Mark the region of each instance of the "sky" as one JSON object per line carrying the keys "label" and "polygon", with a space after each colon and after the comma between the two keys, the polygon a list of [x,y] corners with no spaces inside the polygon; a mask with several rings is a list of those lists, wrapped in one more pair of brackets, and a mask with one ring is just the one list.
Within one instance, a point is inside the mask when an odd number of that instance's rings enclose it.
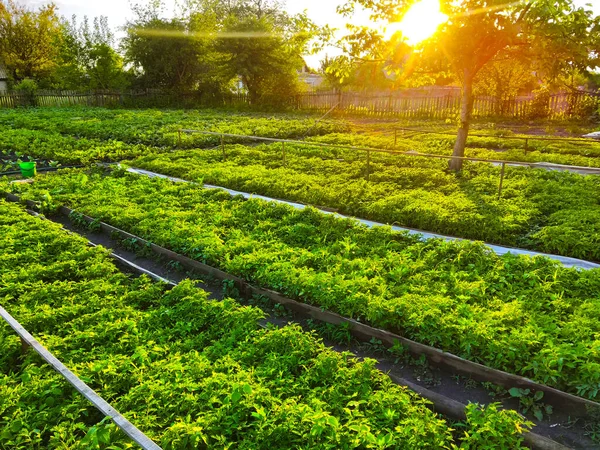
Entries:
{"label": "sky", "polygon": [[[131,11],[128,0],[54,0],[59,9],[59,14],[70,17],[74,14],[81,18],[85,15],[91,18],[97,16],[107,16],[110,27],[117,28],[125,24],[126,20],[131,17]],[[345,0],[287,0],[287,9],[291,14],[307,11],[308,16],[318,25],[329,25],[333,28],[343,29],[347,19],[336,13],[336,7]],[[306,56],[306,60],[309,66],[317,68],[319,60],[327,54],[331,57],[339,53],[335,49],[329,47],[318,55]],[[578,5],[590,4],[596,14],[600,14],[600,0],[573,0]],[[369,23],[368,13],[360,13],[355,16],[352,22],[356,24],[364,24]],[[48,2],[43,0],[20,0],[25,4],[34,7]],[[175,0],[165,0],[168,9],[172,9]],[[135,0],[134,3],[143,3],[148,0]]]}
{"label": "sky", "polygon": [[[116,27],[123,25],[127,19],[131,16],[131,11],[128,0],[55,0],[60,14],[69,17],[75,14],[79,16],[86,15],[90,17],[103,15],[108,17],[111,26]],[[342,0],[287,0],[287,10],[291,13],[299,13],[306,10],[310,18],[319,25],[323,25],[328,24],[333,27],[338,28],[343,28],[346,19],[336,13],[336,7],[344,1]],[[28,5],[35,6],[46,3],[46,1],[40,0],[25,0],[24,3]],[[171,11],[175,2],[174,0],[166,0],[167,9]],[[148,0],[136,0],[135,3],[143,3]],[[368,20],[367,16],[363,15],[362,20]]]}

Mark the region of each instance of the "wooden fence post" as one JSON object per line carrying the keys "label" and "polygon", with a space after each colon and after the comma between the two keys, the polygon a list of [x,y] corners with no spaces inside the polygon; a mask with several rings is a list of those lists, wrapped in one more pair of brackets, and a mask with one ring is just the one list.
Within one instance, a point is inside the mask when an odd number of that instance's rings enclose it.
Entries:
{"label": "wooden fence post", "polygon": [[396,129],[394,129],[394,147],[397,147],[397,134],[398,130]]}
{"label": "wooden fence post", "polygon": [[370,151],[367,150],[367,163],[366,180],[369,181],[370,177]]}
{"label": "wooden fence post", "polygon": [[226,159],[225,144],[224,140],[224,136],[222,133],[221,138],[221,144],[223,157],[223,161],[227,160]]}
{"label": "wooden fence post", "polygon": [[502,198],[501,197],[503,185],[503,182],[505,174],[505,164],[507,164],[503,162],[501,167],[501,171],[499,187],[498,192],[498,199]]}
{"label": "wooden fence post", "polygon": [[283,164],[285,167],[286,163],[286,159],[285,146],[285,142],[282,142],[282,158]]}
{"label": "wooden fence post", "polygon": [[21,337],[20,339],[21,343],[21,354],[24,355],[26,354],[30,347],[26,340]]}
{"label": "wooden fence post", "polygon": [[181,130],[179,128],[178,133],[178,147],[181,148],[182,142],[181,134]]}

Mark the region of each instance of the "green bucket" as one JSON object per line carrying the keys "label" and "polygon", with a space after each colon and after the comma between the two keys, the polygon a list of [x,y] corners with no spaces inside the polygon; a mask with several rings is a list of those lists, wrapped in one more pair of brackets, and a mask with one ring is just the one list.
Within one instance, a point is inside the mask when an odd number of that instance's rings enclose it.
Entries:
{"label": "green bucket", "polygon": [[24,178],[30,178],[35,176],[36,174],[36,162],[20,162],[19,165],[21,173]]}

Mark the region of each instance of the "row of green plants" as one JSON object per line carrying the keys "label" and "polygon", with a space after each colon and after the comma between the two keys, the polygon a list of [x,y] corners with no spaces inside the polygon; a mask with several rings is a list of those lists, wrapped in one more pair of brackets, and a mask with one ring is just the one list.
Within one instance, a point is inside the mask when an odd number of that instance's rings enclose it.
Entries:
{"label": "row of green plants", "polygon": [[[179,136],[178,129],[190,129],[237,134],[285,138],[300,138],[316,136],[315,140],[322,142],[404,150],[412,150],[430,153],[451,154],[454,138],[449,136],[397,131],[398,139],[394,146],[394,127],[408,126],[449,131],[447,126],[441,126],[428,122],[423,123],[375,124],[352,126],[348,122],[327,120],[286,114],[265,115],[261,114],[247,114],[207,109],[198,111],[166,110],[113,110],[80,107],[76,108],[49,108],[26,110],[5,110],[0,116],[0,126],[7,128],[17,128],[57,132],[79,138],[107,140],[114,145],[116,140],[126,144],[140,144],[158,147],[194,148],[220,144],[220,137],[195,134]],[[505,129],[487,129],[473,131],[486,137],[470,136],[468,143],[467,156],[490,159],[501,159],[526,162],[544,162],[588,166],[597,166],[600,153],[600,144],[592,141],[573,143],[535,140],[535,136],[531,136],[526,150],[524,141],[513,138],[528,136]],[[85,160],[98,159],[106,161],[107,157],[101,149]],[[118,157],[118,151],[111,156]]]}
{"label": "row of green plants", "polygon": [[600,346],[597,337],[600,332],[599,310],[600,274],[598,270],[581,271],[567,268],[546,258],[509,255],[497,256],[481,243],[464,241],[420,240],[418,236],[395,232],[386,227],[368,228],[352,220],[323,214],[312,208],[298,210],[286,205],[229,195],[222,190],[207,190],[195,185],[141,177],[121,171],[106,174],[99,171],[66,170],[41,177],[32,185],[7,185],[3,187],[39,203],[43,210],[51,212],[61,205],[66,205],[178,252],[294,298],[391,331],[489,366],[511,372],[590,399],[600,399]]}
{"label": "row of green plants", "polygon": [[[489,136],[482,137],[473,135],[468,138],[465,156],[474,158],[534,163],[546,162],[556,164],[596,167],[600,167],[600,141],[587,140],[574,142],[566,141],[552,141],[536,140],[535,136],[515,135],[505,130],[489,132]],[[364,130],[347,133],[333,133],[323,136],[309,137],[307,140],[325,143],[406,151],[415,151],[432,154],[451,155],[456,138],[452,136],[407,132],[403,133],[398,130],[396,138],[392,130]],[[526,149],[524,140],[514,137],[529,137]],[[472,133],[482,134],[481,130]]]}
{"label": "row of green plants", "polygon": [[[47,108],[27,110],[5,110],[0,118],[0,124],[16,128],[44,130],[83,137],[107,140],[120,140],[127,143],[160,146],[180,145],[188,148],[219,143],[218,139],[201,135],[185,136],[179,143],[177,129],[194,129],[235,134],[248,134],[268,137],[295,138],[314,135],[318,136],[332,134],[324,138],[326,142],[386,148],[394,147],[394,127],[404,126],[451,132],[448,126],[436,126],[435,122],[413,122],[373,124],[353,126],[344,121],[319,120],[302,115],[278,114],[270,115],[205,109],[198,111],[166,110],[113,110],[78,107],[74,108]],[[535,140],[535,136],[515,133],[508,129],[474,129],[473,134],[486,135],[487,137],[471,136],[468,143],[470,156],[533,162],[542,161],[589,166],[597,165],[596,159],[600,154],[600,144],[593,141],[571,143]],[[455,139],[450,136],[405,132],[399,130],[397,148],[411,148],[422,151],[448,153],[452,148]],[[524,150],[525,142],[514,137],[529,137],[528,152]]]}
{"label": "row of green plants", "polygon": [[[501,200],[496,196],[500,170],[492,166],[468,165],[468,169],[458,176],[447,173],[445,162],[412,157],[403,158],[374,155],[367,184],[364,152],[288,147],[288,155],[285,167],[277,144],[271,149],[263,145],[251,150],[241,148],[227,149],[227,162],[222,165],[221,152],[190,151],[184,157],[166,152],[179,146],[186,148],[214,146],[220,144],[220,137],[183,133],[179,142],[178,128],[212,129],[226,132],[281,137],[316,135],[307,139],[328,143],[390,148],[390,124],[364,126],[359,134],[334,133],[348,127],[345,123],[283,116],[232,115],[222,111],[175,111],[145,110],[141,111],[70,108],[71,109],[9,110],[0,114],[0,125],[7,128],[0,137],[0,152],[11,155],[20,154],[70,165],[139,157],[134,164],[147,169],[242,190],[334,208],[348,214],[435,232],[590,260],[600,260],[598,229],[600,214],[597,177],[585,179],[567,174],[549,174],[523,169],[509,169]],[[450,154],[452,139],[445,136],[417,135],[410,139],[399,138],[398,149]],[[481,148],[469,149],[468,155],[489,158],[537,160],[536,151],[521,157],[509,146],[504,154]],[[507,130],[478,130],[491,138],[472,138],[472,142],[491,139],[489,145],[503,145],[511,135]],[[594,160],[584,165],[595,165],[595,157],[570,156]],[[226,144],[235,140],[227,137]]]}
{"label": "row of green plants", "polygon": [[[0,134],[0,155],[21,155],[38,160],[52,160],[59,161],[63,164],[75,165],[88,164],[95,162],[111,162],[145,155],[151,153],[147,146],[140,144],[129,144],[116,140],[104,140],[81,138],[43,130],[16,129],[3,130]],[[151,152],[158,153],[162,149],[154,148]]]}
{"label": "row of green plants", "polygon": [[[158,110],[154,109],[136,110],[114,110],[81,107],[83,108],[46,108],[19,110],[0,110],[0,127],[7,129],[19,128],[65,134],[78,139],[82,138],[112,141],[121,141],[126,144],[141,144],[150,146],[171,148],[179,145],[178,129],[193,129],[234,134],[253,135],[284,138],[297,138],[309,135],[318,135],[348,130],[347,126],[344,122],[323,120],[319,121],[309,116],[281,114],[269,115],[253,113],[246,114],[223,110]],[[220,138],[200,135],[184,135],[181,145],[190,148],[220,143]]]}
{"label": "row of green plants", "polygon": [[[257,323],[264,313],[258,308],[240,305],[233,300],[212,301],[189,280],[171,290],[144,277],[136,278],[118,272],[104,248],[90,248],[84,239],[67,233],[57,225],[28,215],[21,207],[0,201],[0,298],[4,307],[75,373],[164,449],[231,448],[252,449],[289,448],[308,449],[369,448],[426,449],[521,448],[521,433],[533,426],[514,411],[499,410],[497,403],[485,407],[469,404],[465,422],[452,424],[430,410],[430,404],[407,389],[393,384],[386,375],[376,369],[374,360],[359,361],[351,354],[333,352],[314,336],[295,326],[260,328]],[[4,324],[0,328],[0,447],[15,449],[99,449],[134,448],[134,444],[32,351],[23,354],[18,336]]]}
{"label": "row of green plants", "polygon": [[161,154],[150,154],[127,162],[133,166],[198,182],[204,182],[243,191],[333,208],[344,214],[460,237],[590,260],[600,261],[600,177],[588,177],[570,173],[507,167],[502,192],[499,199],[500,168],[486,163],[466,163],[463,171],[458,175],[448,172],[446,160],[421,158],[371,153],[369,168],[365,152],[313,146],[286,145],[284,159],[282,145],[278,144],[254,146],[226,145],[226,161],[221,150],[190,150]]}

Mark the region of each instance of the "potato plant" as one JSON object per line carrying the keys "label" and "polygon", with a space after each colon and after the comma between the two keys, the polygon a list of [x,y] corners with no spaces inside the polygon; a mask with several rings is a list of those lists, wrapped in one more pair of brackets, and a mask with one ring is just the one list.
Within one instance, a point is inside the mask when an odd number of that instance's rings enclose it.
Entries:
{"label": "potato plant", "polygon": [[[257,308],[241,306],[232,300],[212,301],[188,280],[171,290],[144,277],[134,278],[118,271],[102,247],[90,248],[84,239],[65,233],[58,225],[29,216],[19,206],[0,201],[0,298],[4,307],[75,373],[164,449],[229,448],[254,449],[291,448],[429,449],[474,448],[490,440],[506,448],[523,448],[521,433],[533,425],[511,411],[498,411],[495,405],[485,408],[472,404],[467,410],[467,421],[455,432],[452,424],[430,410],[430,404],[407,389],[393,384],[388,377],[376,369],[373,359],[360,362],[349,353],[337,353],[325,347],[317,338],[295,326],[261,329],[257,322],[264,314]],[[0,448],[21,449],[87,449],[134,448],[134,444],[32,351],[22,355],[19,339],[7,325],[0,326]]]}
{"label": "potato plant", "polygon": [[[178,129],[198,129],[225,133],[287,138],[298,138],[307,135],[317,135],[348,130],[347,125],[342,122],[326,120],[317,122],[316,117],[280,114],[273,115],[236,113],[231,111],[205,110],[111,110],[99,108],[40,108],[24,110],[0,110],[0,128],[35,130],[61,134],[73,137],[109,141],[120,141],[125,144],[172,148],[178,144]],[[220,142],[220,138],[197,135],[183,136],[182,145],[190,148],[208,145],[215,145]]]}
{"label": "potato plant", "polygon": [[300,211],[288,206],[256,199],[246,200],[219,190],[205,190],[198,186],[142,177],[118,171],[111,174],[68,170],[38,178],[35,184],[4,187],[36,201],[49,211],[64,204],[195,259],[210,264],[262,286],[277,290],[288,296],[383,328],[489,366],[526,376],[542,383],[594,400],[600,399],[600,349],[597,338],[600,328],[597,318],[600,299],[600,274],[598,270],[581,271],[567,268],[549,259],[509,255],[498,257],[481,243],[464,241],[421,240],[416,236],[395,232],[385,227],[368,228],[353,221],[323,214],[311,208]]}
{"label": "potato plant", "polygon": [[280,143],[249,148],[239,145],[226,147],[227,160],[223,161],[221,150],[192,150],[173,153],[146,155],[128,162],[133,166],[194,181],[200,181],[243,191],[333,208],[345,214],[453,236],[590,260],[600,261],[600,176],[587,176],[522,168],[507,167],[501,199],[497,198],[500,168],[481,163],[468,163],[458,177],[446,171],[447,161],[377,154],[371,154],[368,180],[365,153],[313,146],[286,146],[286,158],[284,163]]}

